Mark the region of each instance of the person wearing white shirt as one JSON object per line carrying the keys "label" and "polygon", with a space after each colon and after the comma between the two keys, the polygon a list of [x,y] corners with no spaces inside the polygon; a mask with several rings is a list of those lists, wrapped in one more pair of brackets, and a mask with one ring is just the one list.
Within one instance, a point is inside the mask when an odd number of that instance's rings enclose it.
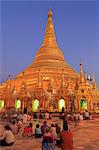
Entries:
{"label": "person wearing white shirt", "polygon": [[10,126],[8,125],[7,125],[3,128],[5,128],[5,132],[3,134],[0,138],[0,146],[9,146],[14,144],[14,135],[12,131],[11,130]]}
{"label": "person wearing white shirt", "polygon": [[86,109],[85,116],[85,120],[88,120],[89,118],[89,113]]}

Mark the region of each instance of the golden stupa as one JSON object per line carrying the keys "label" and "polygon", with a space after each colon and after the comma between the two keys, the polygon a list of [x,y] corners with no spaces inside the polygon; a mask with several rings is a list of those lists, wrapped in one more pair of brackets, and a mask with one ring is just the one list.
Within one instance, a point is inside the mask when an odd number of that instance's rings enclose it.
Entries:
{"label": "golden stupa", "polygon": [[25,107],[26,108],[30,111],[38,111],[42,110],[57,111],[61,111],[62,107],[66,108],[65,109],[73,111],[74,110],[85,110],[87,109],[92,110],[94,109],[93,105],[92,96],[93,91],[95,91],[96,87],[96,83],[94,77],[92,83],[87,82],[87,76],[85,71],[83,75],[82,66],[82,64],[80,64],[80,74],[73,70],[73,68],[69,66],[67,62],[65,61],[64,56],[62,52],[59,48],[57,43],[56,40],[52,18],[53,13],[50,10],[48,13],[48,19],[43,43],[42,44],[36,55],[34,60],[30,66],[16,76],[15,80],[11,80],[11,79],[8,80],[0,86],[1,92],[0,96],[1,96],[1,102],[5,103],[3,104],[5,108],[10,107],[16,107],[16,109],[21,109],[22,111]]}

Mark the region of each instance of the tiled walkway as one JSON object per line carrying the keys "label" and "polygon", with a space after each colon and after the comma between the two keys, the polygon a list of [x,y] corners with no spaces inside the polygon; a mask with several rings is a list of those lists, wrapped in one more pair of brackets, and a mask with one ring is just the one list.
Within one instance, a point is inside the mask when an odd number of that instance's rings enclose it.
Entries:
{"label": "tiled walkway", "polygon": [[[74,124],[71,123],[70,126],[73,131],[74,141],[74,149],[72,150],[99,150],[99,119],[94,119],[96,120],[88,121],[84,121],[80,123],[79,127],[74,127]],[[16,138],[15,144],[13,146],[4,148],[0,147],[0,150],[41,150],[41,143],[42,139],[36,139],[32,137],[28,138],[24,138],[19,134]],[[59,120],[57,120],[61,125],[63,123]],[[58,149],[57,146],[55,150],[59,150],[59,147]],[[33,124],[36,124],[36,122],[34,123],[33,121]],[[50,123],[52,122],[51,120]],[[42,124],[42,121],[41,122]]]}

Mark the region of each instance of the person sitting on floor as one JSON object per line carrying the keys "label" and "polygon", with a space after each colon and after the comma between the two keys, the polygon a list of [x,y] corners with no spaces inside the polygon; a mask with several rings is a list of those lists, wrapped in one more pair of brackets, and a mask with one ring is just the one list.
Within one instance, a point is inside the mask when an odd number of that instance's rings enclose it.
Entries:
{"label": "person sitting on floor", "polygon": [[50,131],[52,134],[55,140],[56,139],[57,141],[57,137],[56,128],[54,124],[51,124]]}
{"label": "person sitting on floor", "polygon": [[87,109],[84,115],[85,115],[85,120],[89,120],[89,113]]}
{"label": "person sitting on floor", "polygon": [[43,116],[41,112],[40,111],[39,118],[39,119],[43,119]]}
{"label": "person sitting on floor", "polygon": [[29,127],[29,132],[28,136],[31,137],[29,136],[33,136],[33,124],[31,123],[29,123],[28,129]]}
{"label": "person sitting on floor", "polygon": [[50,130],[50,127],[48,127],[45,129],[45,133],[43,135],[42,148],[42,150],[54,150],[56,145],[55,139],[54,138]]}
{"label": "person sitting on floor", "polygon": [[38,117],[36,113],[34,113],[33,118],[34,119],[38,119]]}
{"label": "person sitting on floor", "polygon": [[15,134],[17,134],[18,128],[18,126],[17,126],[15,121],[13,121],[10,127],[11,127],[12,132]]}
{"label": "person sitting on floor", "polygon": [[17,134],[18,134],[22,126],[22,122],[18,119],[17,118],[17,123],[16,123],[18,130],[17,129]]}
{"label": "person sitting on floor", "polygon": [[32,123],[28,124],[30,125],[24,127],[23,136],[29,136],[27,137],[33,136],[33,134]]}
{"label": "person sitting on floor", "polygon": [[48,127],[47,122],[45,120],[42,126],[41,125],[41,129],[42,135],[43,135],[45,131],[45,128]]}
{"label": "person sitting on floor", "polygon": [[42,134],[39,124],[37,124],[35,130],[35,137],[37,138],[41,138]]}
{"label": "person sitting on floor", "polygon": [[3,134],[0,138],[0,146],[10,146],[14,144],[14,135],[9,125],[6,125],[4,128],[5,130]]}
{"label": "person sitting on floor", "polygon": [[59,138],[61,129],[60,126],[58,124],[55,124],[57,136],[58,136]]}

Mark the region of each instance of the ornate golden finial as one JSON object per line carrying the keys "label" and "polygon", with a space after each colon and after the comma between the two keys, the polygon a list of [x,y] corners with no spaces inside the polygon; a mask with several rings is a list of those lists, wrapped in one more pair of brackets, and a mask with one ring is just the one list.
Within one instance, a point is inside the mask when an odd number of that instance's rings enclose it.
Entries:
{"label": "ornate golden finial", "polygon": [[51,10],[49,10],[48,14],[48,18],[52,17],[53,14]]}
{"label": "ornate golden finial", "polygon": [[82,68],[82,64],[80,64],[80,74],[82,77],[83,73]]}
{"label": "ornate golden finial", "polygon": [[83,80],[83,73],[82,64],[80,64],[80,81],[82,84]]}

